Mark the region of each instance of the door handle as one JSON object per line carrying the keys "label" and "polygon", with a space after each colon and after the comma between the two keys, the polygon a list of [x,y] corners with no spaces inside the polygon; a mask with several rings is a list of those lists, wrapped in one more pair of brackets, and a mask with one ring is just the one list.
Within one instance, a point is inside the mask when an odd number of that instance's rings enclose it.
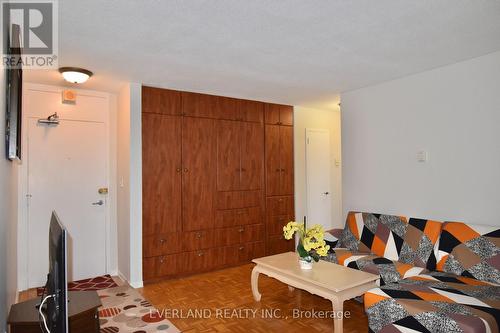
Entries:
{"label": "door handle", "polygon": [[96,206],[99,205],[97,206],[102,206],[104,203],[104,201],[102,200],[100,200],[91,204]]}
{"label": "door handle", "polygon": [[329,192],[325,192],[322,194],[326,195],[329,195]]}

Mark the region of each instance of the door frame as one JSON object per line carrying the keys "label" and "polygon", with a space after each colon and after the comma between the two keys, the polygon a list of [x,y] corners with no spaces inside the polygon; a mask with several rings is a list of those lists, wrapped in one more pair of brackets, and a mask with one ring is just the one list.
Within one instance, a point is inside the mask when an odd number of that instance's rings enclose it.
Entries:
{"label": "door frame", "polygon": [[[331,147],[331,134],[329,129],[311,128],[305,128],[305,172],[306,194],[306,216],[309,217],[310,215],[310,203],[309,205],[310,192],[308,172],[308,156],[309,158],[308,142],[310,133],[327,133],[329,137],[329,147],[328,154],[330,161],[330,167],[331,169],[332,164]],[[330,217],[333,218],[333,204],[332,197],[333,199],[332,186],[332,173],[330,169],[329,180],[330,196]]]}
{"label": "door frame", "polygon": [[[77,103],[78,101],[78,96],[84,96],[102,98],[107,101],[107,114],[95,121],[104,123],[106,134],[106,139],[105,146],[107,158],[105,162],[106,172],[105,176],[109,191],[106,199],[105,218],[105,256],[106,274],[117,275],[116,242],[116,157],[116,97],[110,93],[48,85],[31,83],[25,83],[23,86],[23,106],[27,104],[24,101],[29,90],[57,94],[62,97],[62,91],[66,89],[70,89],[77,92]],[[28,289],[28,277],[29,271],[28,267],[29,263],[28,258],[29,253],[28,236],[29,231],[28,214],[28,206],[29,202],[28,193],[28,162],[29,158],[28,153],[28,119],[39,118],[39,115],[30,115],[23,107],[22,122],[22,149],[23,153],[21,162],[19,163],[17,200],[18,204],[17,253],[18,264],[17,265],[17,287],[19,291]]]}

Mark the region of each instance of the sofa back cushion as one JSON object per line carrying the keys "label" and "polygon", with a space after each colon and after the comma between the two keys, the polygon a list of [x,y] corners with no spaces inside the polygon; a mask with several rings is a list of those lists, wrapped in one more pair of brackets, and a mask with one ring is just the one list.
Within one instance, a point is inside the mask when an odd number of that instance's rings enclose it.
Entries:
{"label": "sofa back cushion", "polygon": [[436,246],[437,270],[445,272],[474,278],[480,280],[500,284],[500,229],[495,226],[488,226],[474,225],[457,222],[445,222],[439,240]]}
{"label": "sofa back cushion", "polygon": [[369,213],[349,212],[345,227],[340,238],[339,245],[353,251],[370,252],[388,259],[399,261],[404,263],[426,268],[434,269],[436,261],[434,250],[434,246],[437,241],[441,228],[441,223],[434,221],[410,218],[399,216]]}

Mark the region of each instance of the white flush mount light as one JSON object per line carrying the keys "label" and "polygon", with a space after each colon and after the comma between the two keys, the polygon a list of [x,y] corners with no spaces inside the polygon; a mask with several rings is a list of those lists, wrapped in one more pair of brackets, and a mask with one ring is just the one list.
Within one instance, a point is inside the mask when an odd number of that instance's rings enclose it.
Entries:
{"label": "white flush mount light", "polygon": [[60,67],[59,70],[65,80],[71,83],[75,83],[79,84],[85,82],[94,74],[90,71],[82,68],[74,67]]}

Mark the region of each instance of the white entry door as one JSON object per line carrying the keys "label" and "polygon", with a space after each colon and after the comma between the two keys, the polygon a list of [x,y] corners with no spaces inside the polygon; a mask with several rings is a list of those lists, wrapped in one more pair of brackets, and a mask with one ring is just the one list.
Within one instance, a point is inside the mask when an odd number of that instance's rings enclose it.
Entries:
{"label": "white entry door", "polygon": [[[99,188],[107,187],[107,128],[104,122],[74,119],[61,117],[59,125],[38,124],[38,118],[28,118],[27,130],[28,208],[28,286],[32,287],[44,285],[48,268],[48,229],[51,211],[55,210],[68,231],[70,238],[68,245],[68,272],[70,281],[106,274],[106,221],[107,217],[106,204],[106,195],[98,193]],[[57,111],[59,103],[52,103],[45,113]],[[60,115],[73,111],[61,105]],[[83,101],[81,96],[80,108],[90,101]],[[32,93],[33,98],[37,98],[38,91],[37,94]],[[38,108],[43,108],[43,104],[38,104]]]}
{"label": "white entry door", "polygon": [[306,129],[306,172],[307,194],[307,214],[309,225],[315,224],[319,224],[323,225],[325,229],[332,229],[332,222],[331,218],[332,214],[332,199],[330,175],[331,175],[331,165],[330,134],[328,130],[322,129]]}

